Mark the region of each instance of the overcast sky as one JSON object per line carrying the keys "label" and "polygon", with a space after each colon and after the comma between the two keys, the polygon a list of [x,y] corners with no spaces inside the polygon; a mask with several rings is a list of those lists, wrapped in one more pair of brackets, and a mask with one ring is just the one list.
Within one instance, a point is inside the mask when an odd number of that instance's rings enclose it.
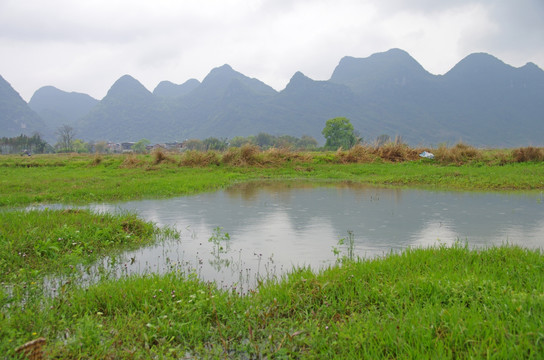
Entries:
{"label": "overcast sky", "polygon": [[406,50],[431,73],[443,74],[471,52],[487,52],[516,67],[532,61],[544,69],[544,0],[281,0],[0,0],[0,73],[27,102],[38,87],[51,85],[65,91],[84,92],[98,99],[103,98],[113,83],[124,74],[130,74],[152,91],[160,81],[167,80],[180,84],[193,77],[201,81],[213,68],[226,63],[245,75],[261,80],[278,90],[282,90],[297,70],[316,80],[328,80],[342,56],[366,57],[395,47]]}

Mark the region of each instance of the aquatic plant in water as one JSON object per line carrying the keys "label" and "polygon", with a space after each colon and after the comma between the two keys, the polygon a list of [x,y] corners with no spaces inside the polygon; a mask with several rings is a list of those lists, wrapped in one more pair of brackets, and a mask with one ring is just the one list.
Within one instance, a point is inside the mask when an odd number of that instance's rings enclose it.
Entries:
{"label": "aquatic plant in water", "polygon": [[229,266],[231,262],[229,259],[222,257],[229,252],[230,248],[230,236],[228,232],[223,233],[221,227],[216,227],[208,241],[213,244],[211,253],[213,257],[209,262],[214,268],[218,271],[225,267]]}
{"label": "aquatic plant in water", "polygon": [[354,252],[355,242],[354,232],[352,230],[348,230],[347,233],[348,234],[347,238],[342,238],[338,240],[337,245],[343,247],[345,244],[346,251],[346,255],[341,256],[341,249],[335,246],[332,247],[332,253],[336,256],[337,260],[335,261],[340,262],[346,260],[353,261],[355,258]]}

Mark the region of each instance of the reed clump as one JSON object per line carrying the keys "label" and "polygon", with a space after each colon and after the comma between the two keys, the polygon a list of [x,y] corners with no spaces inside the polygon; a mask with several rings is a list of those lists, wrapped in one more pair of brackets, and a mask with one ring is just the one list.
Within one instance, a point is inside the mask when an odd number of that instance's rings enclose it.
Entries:
{"label": "reed clump", "polygon": [[263,152],[262,157],[263,165],[267,165],[278,166],[282,165],[286,163],[292,163],[296,162],[307,163],[312,161],[313,157],[310,153],[304,152],[293,151],[292,149],[284,147],[278,147],[280,148],[273,147]]}
{"label": "reed clump", "polygon": [[245,144],[247,145],[243,145],[240,149],[240,157],[243,163],[249,165],[255,165],[259,163],[259,159],[260,149],[258,146],[249,144]]}
{"label": "reed clump", "polygon": [[198,167],[204,167],[212,165],[220,165],[221,161],[220,155],[215,151],[202,152],[197,150],[191,150],[183,153],[179,162],[179,166]]}
{"label": "reed clump", "polygon": [[528,146],[530,147],[525,147],[514,149],[512,152],[513,161],[518,162],[529,162],[544,161],[544,149],[538,147]]}
{"label": "reed clump", "polygon": [[154,150],[152,154],[153,158],[153,164],[156,165],[163,163],[176,163],[177,161],[165,151],[164,150],[159,148],[159,149]]}
{"label": "reed clump", "polygon": [[227,165],[234,166],[241,166],[262,165],[262,158],[260,149],[258,146],[250,144],[246,144],[239,148],[230,148],[223,154],[222,159],[222,163]]}
{"label": "reed clump", "polygon": [[119,166],[122,168],[134,168],[141,167],[144,163],[144,161],[132,153],[128,153],[130,154],[125,155],[124,159],[121,165]]}
{"label": "reed clump", "polygon": [[455,164],[460,165],[480,160],[483,158],[482,150],[477,149],[474,147],[460,142],[452,147],[448,147],[445,145],[440,145],[439,148],[434,150],[435,159],[439,162],[445,164]]}
{"label": "reed clump", "polygon": [[103,159],[101,155],[98,153],[96,153],[91,164],[92,166],[96,166],[100,164],[101,163]]}
{"label": "reed clump", "polygon": [[391,142],[373,149],[373,153],[378,157],[385,161],[394,162],[412,161],[418,159],[420,151],[418,149],[412,148],[405,144],[401,142]]}
{"label": "reed clump", "polygon": [[336,162],[344,164],[353,163],[367,163],[372,162],[377,159],[372,149],[368,146],[358,144],[346,151],[339,148],[335,154],[335,158]]}
{"label": "reed clump", "polygon": [[391,142],[379,146],[375,146],[358,144],[348,150],[338,149],[334,156],[335,162],[344,164],[355,163],[370,163],[378,161],[395,162],[413,161],[418,159],[420,150],[415,148],[411,148],[407,145],[400,142]]}
{"label": "reed clump", "polygon": [[296,154],[288,148],[276,148],[274,147],[267,150],[263,153],[263,164],[270,165],[281,165],[292,161],[296,158]]}

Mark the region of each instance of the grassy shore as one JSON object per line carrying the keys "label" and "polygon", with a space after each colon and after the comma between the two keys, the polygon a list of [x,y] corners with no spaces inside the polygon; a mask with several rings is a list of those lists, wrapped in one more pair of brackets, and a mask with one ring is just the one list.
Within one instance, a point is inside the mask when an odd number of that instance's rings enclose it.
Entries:
{"label": "grassy shore", "polygon": [[348,151],[324,153],[299,153],[275,149],[264,152],[240,149],[221,154],[213,152],[204,153],[192,152],[181,154],[167,154],[160,152],[148,155],[47,155],[28,157],[0,156],[0,207],[13,207],[39,203],[82,203],[179,196],[223,188],[238,182],[267,179],[321,181],[350,181],[384,186],[418,186],[430,188],[472,190],[544,190],[544,161],[528,161],[518,162],[511,152],[490,151],[460,156],[447,153],[435,161],[417,158],[417,150],[389,154],[383,158],[368,152],[362,148]]}
{"label": "grassy shore", "polygon": [[15,211],[0,211],[0,282],[16,282],[55,270],[67,269],[72,268],[82,263],[89,263],[106,254],[111,254],[113,250],[139,247],[154,242],[158,236],[177,236],[176,232],[168,228],[158,229],[151,223],[145,222],[138,218],[135,214],[127,213],[122,214],[94,213],[87,210],[47,210]]}
{"label": "grassy shore", "polygon": [[[177,236],[173,230],[159,229],[131,214],[100,214],[82,210],[22,211],[14,208],[41,203],[83,203],[177,196],[223,188],[236,183],[257,180],[296,180],[316,182],[354,182],[387,186],[418,186],[436,189],[489,190],[544,190],[544,163],[539,159],[541,148],[483,151],[464,146],[435,149],[436,160],[419,159],[417,149],[394,146],[381,149],[358,147],[348,151],[321,153],[300,153],[274,149],[264,152],[248,147],[223,152],[171,154],[159,152],[147,155],[86,155],[0,156],[0,351],[5,358],[17,358],[16,348],[31,339],[46,338],[44,353],[48,358],[76,359],[231,358],[539,358],[544,352],[544,257],[541,252],[509,246],[472,250],[462,245],[407,250],[378,259],[353,261],[345,258],[341,264],[316,274],[308,269],[295,269],[281,281],[261,285],[256,291],[244,296],[201,282],[194,275],[181,273],[103,279],[85,289],[77,283],[78,272],[67,270],[128,247],[136,247],[157,240],[160,234]],[[51,297],[44,294],[42,277],[60,272],[69,278]]]}
{"label": "grassy shore", "polygon": [[373,260],[349,261],[316,274],[307,269],[294,270],[282,281],[262,285],[257,291],[245,296],[219,290],[192,277],[177,273],[130,277],[119,280],[104,280],[86,289],[74,287],[62,292],[55,298],[35,298],[23,304],[11,303],[9,307],[3,306],[0,331],[0,351],[9,357],[14,356],[14,347],[40,336],[46,338],[45,354],[51,358],[73,359],[224,358],[344,358],[349,359],[372,358],[497,358],[501,359],[540,358],[544,351],[544,257],[542,253],[508,246],[479,250],[458,246],[410,250]]}

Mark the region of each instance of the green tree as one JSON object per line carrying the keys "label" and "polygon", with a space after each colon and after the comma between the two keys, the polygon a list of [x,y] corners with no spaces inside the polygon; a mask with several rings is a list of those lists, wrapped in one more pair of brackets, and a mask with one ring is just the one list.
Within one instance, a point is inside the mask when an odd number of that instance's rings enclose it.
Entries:
{"label": "green tree", "polygon": [[204,151],[205,150],[205,146],[202,140],[196,139],[189,139],[184,142],[184,148],[188,150]]}
{"label": "green tree", "polygon": [[299,139],[293,136],[287,135],[280,135],[282,136],[275,137],[273,142],[273,146],[277,148],[283,148],[288,149],[295,148],[297,143]]}
{"label": "green tree", "polygon": [[83,141],[84,140],[79,139],[75,139],[72,143],[72,150],[78,153],[86,153],[90,152],[90,144]]}
{"label": "green tree", "polygon": [[133,144],[131,148],[134,152],[139,153],[143,153],[147,152],[147,148],[146,148],[150,143],[150,141],[144,138]]}
{"label": "green tree", "polygon": [[299,140],[297,143],[297,147],[300,149],[309,150],[316,149],[318,145],[318,143],[316,139],[312,137],[307,135],[303,135]]}
{"label": "green tree", "polygon": [[203,140],[203,144],[204,144],[206,150],[210,150],[223,151],[227,149],[228,147],[228,142],[226,138],[223,138],[219,139],[214,137],[210,137]]}
{"label": "green tree", "polygon": [[266,133],[262,132],[257,135],[255,139],[256,145],[257,145],[263,149],[267,149],[271,147],[273,145],[275,137],[273,135]]}
{"label": "green tree", "polygon": [[246,137],[238,136],[234,136],[229,142],[229,146],[232,147],[237,147],[239,148],[247,144],[254,144],[255,137],[253,136]]}
{"label": "green tree", "polygon": [[99,141],[94,144],[95,152],[100,153],[104,153],[108,152],[108,146],[107,142],[103,141]]}
{"label": "green tree", "polygon": [[349,119],[342,117],[339,117],[327,120],[324,128],[322,131],[323,136],[325,137],[326,141],[325,147],[329,149],[337,149],[341,147],[345,149],[349,149],[354,146],[358,142],[358,138],[355,134],[354,128]]}

